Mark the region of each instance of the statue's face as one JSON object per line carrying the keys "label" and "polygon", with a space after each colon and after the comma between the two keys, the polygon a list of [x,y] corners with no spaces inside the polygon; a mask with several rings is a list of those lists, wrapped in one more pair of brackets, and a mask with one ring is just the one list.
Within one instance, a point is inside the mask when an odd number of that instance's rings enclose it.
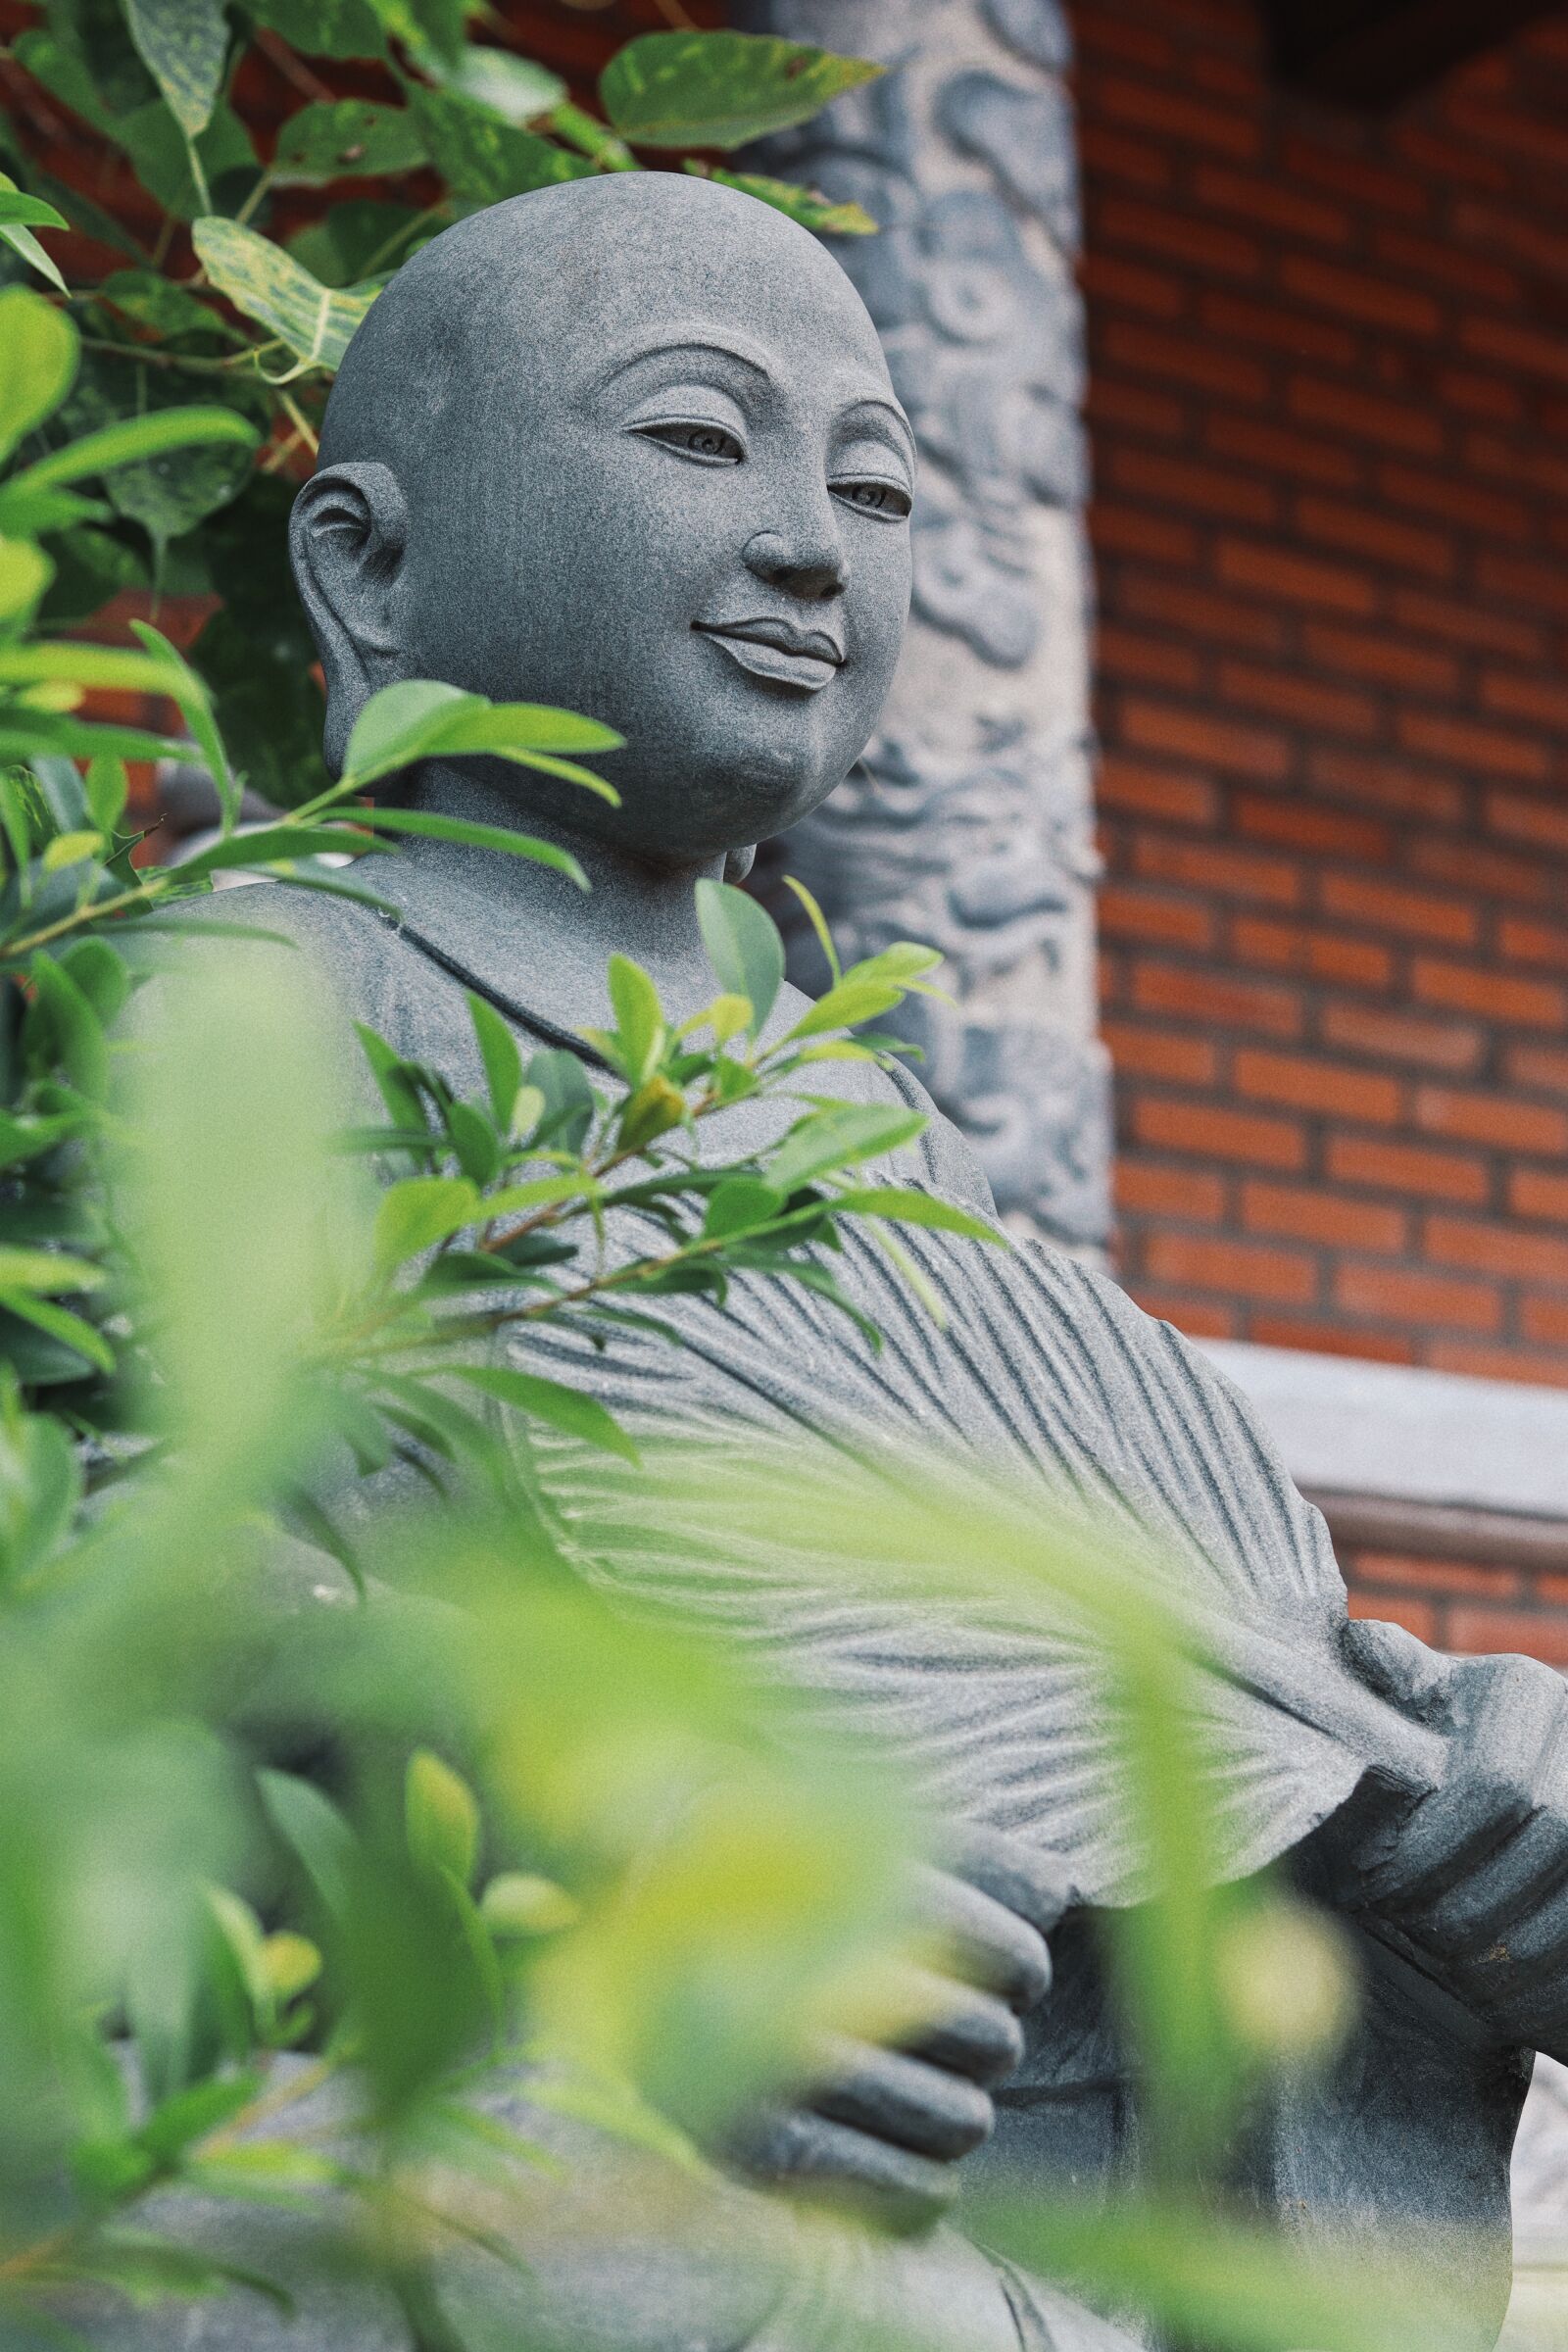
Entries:
{"label": "statue's face", "polygon": [[[580,710],[616,727],[629,747],[605,764],[624,797],[617,816],[566,787],[551,803],[560,814],[640,853],[677,862],[755,841],[789,825],[839,784],[868,739],[889,687],[908,606],[914,449],[871,324],[847,279],[821,248],[759,204],[731,197],[713,213],[713,190],[666,180],[651,207],[627,207],[626,234],[568,240],[550,263],[546,286],[531,271],[524,314],[495,346],[475,478],[416,499],[410,528],[411,600],[424,671],[500,699],[526,699]],[[537,814],[540,786],[512,769],[512,789]]]}

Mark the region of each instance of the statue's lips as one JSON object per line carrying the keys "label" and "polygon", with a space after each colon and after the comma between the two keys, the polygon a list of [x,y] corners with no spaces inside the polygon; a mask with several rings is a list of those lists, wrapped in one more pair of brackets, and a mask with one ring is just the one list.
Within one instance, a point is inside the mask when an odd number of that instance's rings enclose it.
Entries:
{"label": "statue's lips", "polygon": [[814,693],[829,682],[845,659],[843,648],[825,632],[801,630],[772,616],[692,624],[697,632],[714,640],[738,664],[754,674]]}

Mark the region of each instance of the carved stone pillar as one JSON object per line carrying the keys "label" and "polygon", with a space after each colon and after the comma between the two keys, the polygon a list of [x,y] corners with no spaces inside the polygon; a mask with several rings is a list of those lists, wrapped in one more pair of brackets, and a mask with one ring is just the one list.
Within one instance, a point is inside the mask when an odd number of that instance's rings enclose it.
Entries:
{"label": "carved stone pillar", "polygon": [[[1009,1224],[1091,1250],[1108,1234],[1108,1067],[1096,1028],[1088,681],[1089,567],[1082,522],[1086,486],[1081,312],[1072,270],[1080,232],[1074,125],[1062,80],[1070,40],[1058,0],[734,0],[732,22],[883,61],[897,70],[758,154],[755,164],[861,203],[883,226],[879,236],[834,242],[877,322],[923,453],[911,629],[882,733],[835,802],[772,852],[814,890],[849,954],[859,956],[902,935],[942,948],[956,1006],[918,1005],[923,1081],[974,1143]],[[804,986],[822,984],[813,943],[796,928],[792,945]]]}

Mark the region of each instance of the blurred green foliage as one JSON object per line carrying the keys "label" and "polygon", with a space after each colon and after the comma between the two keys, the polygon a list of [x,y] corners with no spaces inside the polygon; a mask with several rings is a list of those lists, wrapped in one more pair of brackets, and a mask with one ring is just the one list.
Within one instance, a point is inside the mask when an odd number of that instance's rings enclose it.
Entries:
{"label": "blurred green foliage", "polygon": [[[911,1958],[901,1888],[922,1831],[889,1773],[791,1730],[786,1706],[723,1643],[618,1617],[561,1558],[529,1481],[527,1427],[556,1429],[624,1463],[636,1448],[592,1396],[487,1351],[503,1327],[673,1332],[657,1301],[679,1292],[720,1300],[737,1270],[809,1284],[851,1314],[831,1268],[845,1219],[984,1227],[873,1169],[921,1123],[904,1109],[806,1104],[766,1150],[699,1165],[694,1131],[743,1098],[791,1094],[817,1060],[888,1051],[866,1028],[930,980],[933,956],[903,945],[842,973],[785,1036],[765,1028],[783,978],[777,932],[742,894],[706,884],[700,909],[717,993],[696,1019],[674,1025],[636,964],[611,968],[612,1022],[575,1054],[534,1052],[474,999],[477,1096],[361,1032],[380,1116],[347,1125],[310,994],[260,927],[202,915],[215,877],[235,870],[374,902],[374,864],[416,829],[571,868],[551,844],[368,804],[366,788],[427,754],[496,753],[609,793],[590,761],[615,740],[588,717],[407,683],[366,707],[338,783],[275,752],[318,731],[255,679],[297,682],[309,663],[274,557],[289,439],[309,446],[334,350],[394,262],[456,212],[564,173],[634,166],[636,145],[728,149],[865,76],[854,63],[728,35],[652,36],[613,62],[595,121],[525,58],[469,43],[458,0],[267,0],[230,24],[214,0],[53,0],[17,55],[52,95],[121,148],[171,220],[192,220],[201,275],[172,276],[148,253],[84,294],[0,289],[0,2341],[55,2341],[57,2296],[88,2280],[137,2299],[287,2291],[143,2224],[170,2183],[313,2214],[402,2298],[420,2342],[464,2343],[450,2316],[433,2330],[421,2244],[440,2179],[529,2159],[472,2096],[487,2065],[549,2057],[541,2098],[695,2175],[697,2141],[797,2071],[811,2033],[896,2026]],[[1193,2183],[1250,2087],[1329,2046],[1347,1995],[1332,1942],[1268,1887],[1214,1889],[1178,1627],[1050,1530],[948,1500],[911,1473],[899,1514],[880,1491],[834,1501],[844,1574],[890,1542],[906,1574],[1017,1616],[1070,1607],[1107,1647],[1125,1782],[1152,1881],[1123,1936],[1124,1997],[1152,2081],[1152,2202],[1087,2213],[1044,2202],[978,2218],[1018,2258],[1218,2345],[1375,2352],[1441,2344],[1446,2323],[1389,2266],[1316,2261],[1193,2204]],[[263,166],[223,94],[239,48],[264,34],[320,59],[379,57],[397,77],[399,106],[313,100]],[[181,867],[136,867],[125,764],[192,744],[219,789],[219,837]],[[156,566],[226,599],[187,662],[146,624],[135,648],[94,646],[59,630]],[[274,188],[339,184],[436,172],[434,202],[330,202],[286,252],[264,231]],[[60,288],[43,237],[80,199],[0,186],[0,236],[21,269]],[[178,740],[83,711],[92,689],[157,698],[180,712]],[[352,2146],[288,2130],[327,2083],[353,2086]],[[261,832],[235,831],[246,775],[290,811]],[[406,1470],[429,1500],[376,1512],[376,1480]],[[751,1499],[776,1525],[806,1512],[805,1489]],[[155,1030],[130,1017],[150,971],[161,1003]],[[340,1513],[345,1461],[369,1507]],[[757,189],[809,220],[808,194]]]}

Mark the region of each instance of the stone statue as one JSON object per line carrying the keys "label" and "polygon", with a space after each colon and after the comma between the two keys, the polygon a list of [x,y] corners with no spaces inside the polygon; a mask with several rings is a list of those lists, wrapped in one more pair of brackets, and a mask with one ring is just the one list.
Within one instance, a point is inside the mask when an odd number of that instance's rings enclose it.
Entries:
{"label": "stone statue", "polygon": [[[428,840],[377,870],[397,916],[274,890],[265,917],[313,951],[342,1005],[461,1086],[479,1083],[464,992],[479,992],[525,1036],[594,1056],[578,1032],[602,1016],[608,955],[637,956],[678,1018],[711,998],[692,891],[827,799],[870,737],[897,660],[909,594],[915,450],[867,314],[827,251],[776,213],[710,182],[653,173],[591,179],[519,197],[450,229],[404,268],[360,327],[332,393],[318,471],[294,510],[294,565],[328,678],[327,759],[337,761],[366,696],[402,676],[581,709],[621,731],[618,809],[498,761],[428,762],[403,782],[411,805],[543,833],[573,849],[593,880],[586,900],[544,867]],[[1280,1859],[1348,1919],[1364,1956],[1365,2021],[1341,2069],[1250,2115],[1223,2183],[1304,2233],[1413,2229],[1489,2346],[1507,2297],[1507,2158],[1534,2046],[1568,2055],[1568,1713],[1557,1678],[1524,1660],[1445,1661],[1392,1629],[1351,1626],[1323,1524],[1296,1494],[1242,1399],[1170,1330],[1142,1316],[1108,1281],[1031,1242],[1008,1253],[916,1233],[910,1250],[949,1312],[939,1337],[869,1243],[849,1240],[839,1277],[888,1335],[876,1361],[809,1293],[742,1277],[724,1310],[693,1306],[682,1352],[651,1359],[639,1336],[565,1368],[640,1429],[718,1424],[760,1457],[784,1431],[856,1432],[919,1445],[956,1481],[1005,1476],[1049,1512],[1075,1502],[1204,1621],[1226,1674],[1212,1686],[1223,1869],[1236,1877]],[[1137,2064],[1118,2045],[1095,1938],[1096,1910],[1138,1899],[1137,1874],[1104,1792],[1102,1686],[1072,1646],[885,1602],[842,1612],[808,1562],[751,1580],[758,1640],[824,1707],[899,1743],[939,1812],[1061,1863],[1078,1898],[1057,1938],[1057,1993],[1030,2015],[1025,2061],[997,2096],[999,2127],[984,2159],[1012,2181],[1112,2183],[1137,2166]],[[1115,2332],[941,2232],[886,2252],[890,2314],[955,2347],[1109,2345]],[[889,2148],[940,2163],[968,2143],[953,2107],[995,2072],[948,2053],[897,2100],[816,2101],[854,2125],[848,2141],[787,2118],[761,2155],[776,2169],[888,2180]],[[544,1467],[598,1573],[700,1611],[727,1594],[725,1530],[674,1560],[649,1551],[565,1451]],[[580,2333],[584,2344],[807,2344],[750,2310],[665,2336],[635,2299]],[[899,1173],[984,1210],[988,1186],[957,1132],[936,1115]],[[849,1098],[926,1103],[909,1074],[847,1062],[825,1084]],[[774,1106],[735,1109],[725,1148]]]}
{"label": "stone statue", "polygon": [[[862,204],[881,231],[835,248],[870,311],[922,453],[921,495],[913,521],[913,603],[900,669],[871,744],[845,787],[767,854],[759,881],[782,866],[817,895],[846,962],[902,936],[941,948],[948,1004],[912,998],[898,1018],[925,1051],[921,1083],[970,1141],[1004,1223],[1079,1250],[1102,1248],[1111,1237],[1109,1059],[1097,1034],[1090,701],[1091,566],[1082,524],[1090,471],[1079,414],[1084,388],[1082,303],[1074,277],[1080,235],[1074,126],[1066,83],[1072,40],[1061,0],[730,0],[729,21],[750,30],[849,51],[894,69],[761,147],[748,164]],[[804,987],[824,985],[817,944],[788,892],[768,892]]]}

